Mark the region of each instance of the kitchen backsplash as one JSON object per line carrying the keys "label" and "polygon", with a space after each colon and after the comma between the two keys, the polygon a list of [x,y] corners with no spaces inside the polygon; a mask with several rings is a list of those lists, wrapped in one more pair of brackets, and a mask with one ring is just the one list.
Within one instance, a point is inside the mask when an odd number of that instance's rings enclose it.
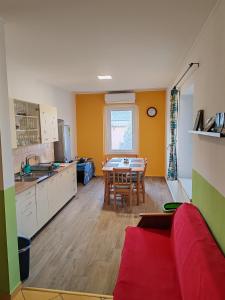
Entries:
{"label": "kitchen backsplash", "polygon": [[36,155],[40,156],[40,161],[43,162],[49,162],[54,161],[54,147],[53,143],[48,143],[50,144],[40,144],[28,146],[20,147],[16,149],[13,149],[14,170],[14,173],[20,172],[21,168],[21,162],[25,162],[27,156],[30,155]]}

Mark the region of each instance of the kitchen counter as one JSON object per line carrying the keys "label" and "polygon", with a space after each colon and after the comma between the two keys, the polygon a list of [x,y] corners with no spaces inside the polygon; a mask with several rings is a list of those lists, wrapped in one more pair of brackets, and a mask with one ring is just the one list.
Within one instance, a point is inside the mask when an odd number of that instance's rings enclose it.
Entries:
{"label": "kitchen counter", "polygon": [[16,194],[18,194],[25,191],[26,190],[36,185],[38,183],[35,181],[31,181],[33,182],[15,182],[15,190]]}
{"label": "kitchen counter", "polygon": [[[37,180],[33,180],[35,181],[25,182],[23,181],[19,182],[15,182],[15,190],[16,194],[18,194],[25,191],[26,190],[38,184]],[[50,178],[55,175],[63,171],[67,168],[76,164],[78,162],[76,161],[75,161],[71,163],[61,163],[59,168],[55,170],[54,171],[55,174],[49,177]],[[47,179],[44,180],[48,180],[48,177]]]}

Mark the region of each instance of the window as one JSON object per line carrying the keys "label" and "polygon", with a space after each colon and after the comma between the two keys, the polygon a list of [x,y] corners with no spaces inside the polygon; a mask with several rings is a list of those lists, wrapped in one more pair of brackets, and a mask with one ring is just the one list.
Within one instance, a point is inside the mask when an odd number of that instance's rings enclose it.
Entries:
{"label": "window", "polygon": [[110,106],[106,108],[106,140],[105,138],[106,146],[106,153],[110,153],[114,154],[119,153],[137,153],[137,110],[135,106],[120,107]]}

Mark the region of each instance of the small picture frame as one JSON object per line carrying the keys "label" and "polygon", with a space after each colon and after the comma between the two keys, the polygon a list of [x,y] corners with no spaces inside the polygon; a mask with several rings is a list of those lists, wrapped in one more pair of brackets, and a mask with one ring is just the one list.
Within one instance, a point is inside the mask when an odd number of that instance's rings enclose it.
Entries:
{"label": "small picture frame", "polygon": [[215,132],[220,133],[222,133],[224,130],[225,114],[224,112],[220,112],[222,113],[216,113],[215,122]]}
{"label": "small picture frame", "polygon": [[204,128],[204,131],[208,132],[211,131],[212,127],[213,128],[215,124],[215,116],[211,117],[206,121]]}
{"label": "small picture frame", "polygon": [[197,113],[197,114],[195,122],[193,129],[195,131],[202,131],[204,127],[203,125],[204,119],[204,110],[199,110]]}

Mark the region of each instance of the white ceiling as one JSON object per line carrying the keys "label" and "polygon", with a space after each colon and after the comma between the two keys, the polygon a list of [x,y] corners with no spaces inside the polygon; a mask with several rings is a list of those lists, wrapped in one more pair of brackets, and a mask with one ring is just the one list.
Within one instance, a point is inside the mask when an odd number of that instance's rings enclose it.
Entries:
{"label": "white ceiling", "polygon": [[[84,92],[93,91],[133,89],[155,89],[167,87],[174,78],[185,56],[192,45],[204,22],[217,0],[81,0],[0,0],[0,16],[6,20],[6,47],[8,63],[22,66],[35,74],[43,81],[56,85],[71,91],[80,91]],[[102,74],[111,74],[114,80],[106,81],[99,81],[96,76]]]}

